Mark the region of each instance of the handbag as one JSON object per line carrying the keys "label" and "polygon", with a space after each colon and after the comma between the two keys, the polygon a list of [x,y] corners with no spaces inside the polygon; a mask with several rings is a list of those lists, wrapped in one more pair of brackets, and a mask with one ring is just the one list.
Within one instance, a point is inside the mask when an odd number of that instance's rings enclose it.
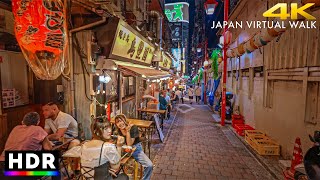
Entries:
{"label": "handbag", "polygon": [[110,165],[109,161],[101,165],[100,162],[101,162],[101,158],[103,147],[105,142],[104,141],[101,147],[99,161],[99,166],[95,167],[94,168],[94,179],[105,180],[111,180],[113,179],[110,173],[109,172]]}

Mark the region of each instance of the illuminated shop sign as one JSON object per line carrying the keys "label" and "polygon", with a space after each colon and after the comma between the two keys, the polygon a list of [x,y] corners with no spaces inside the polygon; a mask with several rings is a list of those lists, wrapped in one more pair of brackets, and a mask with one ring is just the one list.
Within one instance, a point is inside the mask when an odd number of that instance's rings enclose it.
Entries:
{"label": "illuminated shop sign", "polygon": [[123,25],[123,24],[119,23],[118,26],[114,44],[113,47],[111,56],[116,56],[121,57],[127,59],[131,59],[132,61],[136,61],[148,64],[152,64],[151,63],[155,49],[154,47],[153,47],[148,43],[136,35],[137,32],[134,32],[134,30],[130,30]]}
{"label": "illuminated shop sign", "polygon": [[177,61],[174,61],[173,63],[173,67],[177,68],[177,72],[178,71],[182,70],[180,68],[181,52],[181,49],[179,48],[172,48],[172,53],[174,57],[175,57]]}
{"label": "illuminated shop sign", "polygon": [[163,60],[159,62],[159,65],[161,68],[170,69],[172,62],[171,58],[167,56],[167,55],[163,53]]}
{"label": "illuminated shop sign", "polygon": [[189,4],[185,2],[181,2],[177,3],[171,3],[165,4],[165,13],[167,17],[170,22],[185,22],[189,23]]}

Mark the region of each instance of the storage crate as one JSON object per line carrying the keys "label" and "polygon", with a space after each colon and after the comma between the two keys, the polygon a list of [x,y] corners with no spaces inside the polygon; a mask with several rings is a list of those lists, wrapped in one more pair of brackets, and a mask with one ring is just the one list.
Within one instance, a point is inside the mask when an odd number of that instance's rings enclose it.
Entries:
{"label": "storage crate", "polygon": [[252,137],[256,137],[267,136],[264,132],[257,130],[245,130],[245,139],[251,138]]}
{"label": "storage crate", "polygon": [[238,114],[240,115],[234,114],[232,116],[232,120],[243,120],[244,119],[242,115]]}
{"label": "storage crate", "polygon": [[236,132],[241,136],[244,136],[244,131],[247,130],[254,130],[254,128],[248,125],[242,124],[236,124],[235,127]]}
{"label": "storage crate", "polygon": [[245,141],[260,155],[279,155],[280,153],[280,146],[277,142],[273,140],[265,134],[260,131],[251,131],[252,132],[256,132],[249,135],[250,131],[250,130],[247,130],[245,133]]}
{"label": "storage crate", "polygon": [[260,155],[280,155],[280,145],[273,140],[272,139],[264,138],[265,139],[257,140],[257,147],[255,149],[258,153]]}
{"label": "storage crate", "polygon": [[258,141],[262,140],[266,140],[269,138],[266,136],[261,136],[253,137],[245,136],[245,139],[244,139],[255,151],[258,147]]}
{"label": "storage crate", "polygon": [[243,125],[244,124],[244,120],[232,120],[232,127],[235,128],[235,125],[239,124]]}

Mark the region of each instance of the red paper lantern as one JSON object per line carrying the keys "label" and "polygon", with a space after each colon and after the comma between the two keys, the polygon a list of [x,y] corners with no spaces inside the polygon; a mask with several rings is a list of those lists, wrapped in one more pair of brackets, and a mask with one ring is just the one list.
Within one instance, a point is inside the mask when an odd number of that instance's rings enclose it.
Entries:
{"label": "red paper lantern", "polygon": [[15,32],[16,38],[25,57],[29,65],[37,77],[41,79],[48,80],[56,79],[60,75],[64,68],[64,61],[67,50],[67,28],[66,24],[63,4],[61,0],[12,0],[12,9],[15,20]]}
{"label": "red paper lantern", "polygon": [[207,16],[208,15],[212,15],[213,14],[215,10],[218,5],[218,2],[214,0],[208,0],[204,3],[204,7],[206,11]]}

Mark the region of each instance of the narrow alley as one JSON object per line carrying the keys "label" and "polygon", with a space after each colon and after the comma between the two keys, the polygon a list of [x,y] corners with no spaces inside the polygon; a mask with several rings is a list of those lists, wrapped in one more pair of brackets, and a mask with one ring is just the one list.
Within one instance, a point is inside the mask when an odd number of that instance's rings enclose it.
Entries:
{"label": "narrow alley", "polygon": [[178,112],[163,147],[156,156],[154,160],[155,168],[152,180],[161,179],[208,179],[212,180],[217,179],[265,179],[275,179],[250,153],[228,127],[221,127],[213,122],[212,114],[208,106],[200,105],[196,105],[190,106],[185,104],[178,106]]}

